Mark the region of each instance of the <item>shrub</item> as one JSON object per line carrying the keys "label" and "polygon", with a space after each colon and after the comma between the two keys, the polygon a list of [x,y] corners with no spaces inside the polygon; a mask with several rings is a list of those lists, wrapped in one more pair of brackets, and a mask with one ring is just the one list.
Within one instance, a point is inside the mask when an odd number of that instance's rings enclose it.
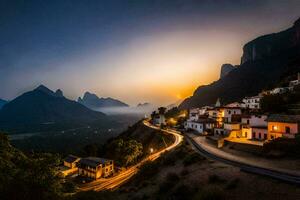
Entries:
{"label": "shrub", "polygon": [[237,184],[241,181],[237,178],[236,178],[232,180],[226,185],[225,189],[232,190],[230,189],[234,189],[239,185]]}
{"label": "shrub", "polygon": [[205,158],[201,156],[197,153],[193,152],[195,153],[189,154],[184,158],[183,162],[184,166],[186,166],[190,165],[194,163],[196,163],[200,161],[205,160]]}
{"label": "shrub", "polygon": [[220,188],[214,187],[207,187],[202,190],[201,190],[195,195],[193,199],[198,200],[220,200],[224,199],[224,193]]}
{"label": "shrub", "polygon": [[166,181],[174,182],[179,180],[179,176],[175,173],[170,172],[172,173],[168,173],[166,177]]}
{"label": "shrub", "polygon": [[227,181],[223,179],[217,175],[213,174],[214,175],[210,175],[208,179],[208,182],[211,183],[223,183]]}
{"label": "shrub", "polygon": [[183,169],[180,173],[181,176],[185,176],[189,174],[189,171],[187,169]]}
{"label": "shrub", "polygon": [[171,190],[177,183],[179,180],[179,176],[175,173],[168,173],[165,179],[160,185],[159,189],[159,193],[160,193]]}

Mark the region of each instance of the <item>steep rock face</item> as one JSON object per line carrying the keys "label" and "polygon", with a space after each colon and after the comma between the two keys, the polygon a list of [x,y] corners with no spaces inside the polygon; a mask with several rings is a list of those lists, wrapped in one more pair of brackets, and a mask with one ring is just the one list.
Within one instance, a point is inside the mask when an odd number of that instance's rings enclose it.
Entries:
{"label": "steep rock face", "polygon": [[230,64],[223,64],[221,67],[220,78],[223,78],[224,77],[230,72],[234,69],[236,68],[232,65]]}
{"label": "steep rock face", "polygon": [[78,98],[78,102],[92,109],[96,108],[113,107],[128,107],[128,105],[127,104],[120,101],[116,99],[110,98],[100,98],[95,94],[93,94],[89,92],[85,92],[85,93],[82,99],[81,97]]}
{"label": "steep rock face", "polygon": [[183,101],[179,108],[185,109],[207,105],[213,105],[219,97],[223,103],[229,103],[235,101],[240,101],[245,96],[257,95],[261,90],[274,87],[283,77],[295,74],[300,71],[300,38],[299,40],[300,21],[299,20],[295,22],[293,27],[281,32],[260,37],[246,44],[243,49],[244,51],[241,61],[241,65],[237,67],[226,76],[208,85],[198,87],[193,95]]}
{"label": "steep rock face", "polygon": [[241,64],[244,64],[245,62],[254,61],[270,56],[277,54],[281,52],[285,49],[291,48],[300,44],[300,19],[298,19],[294,24],[294,26],[284,31],[263,36],[259,37],[252,41],[246,44],[243,48],[243,54],[241,60]]}

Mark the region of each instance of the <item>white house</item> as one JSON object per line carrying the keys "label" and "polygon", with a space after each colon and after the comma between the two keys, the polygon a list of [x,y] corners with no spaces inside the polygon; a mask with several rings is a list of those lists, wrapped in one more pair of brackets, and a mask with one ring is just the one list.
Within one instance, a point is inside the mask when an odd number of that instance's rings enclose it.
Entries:
{"label": "white house", "polygon": [[205,131],[210,133],[215,126],[216,121],[207,117],[206,115],[202,115],[201,117],[200,115],[196,121],[192,121],[190,120],[186,121],[185,125],[185,129],[188,130],[194,130],[198,132],[199,133],[204,133]]}
{"label": "white house", "polygon": [[244,104],[246,108],[255,109],[260,109],[260,104],[261,96],[253,96],[251,97],[245,97],[242,101]]}
{"label": "white house", "polygon": [[160,125],[158,126],[162,125],[165,125],[166,123],[165,116],[162,114],[156,114],[153,119],[153,123],[156,125]]}
{"label": "white house", "polygon": [[232,116],[235,115],[240,115],[242,112],[240,107],[224,107],[224,114],[223,116],[224,120],[222,120],[226,123],[231,123],[232,121]]}
{"label": "white house", "polygon": [[267,130],[267,123],[266,118],[267,120],[267,115],[255,115],[251,114],[253,115],[242,115],[241,121],[242,123],[242,135],[246,137],[247,139],[266,140],[268,131]]}
{"label": "white house", "polygon": [[275,94],[282,94],[287,92],[293,89],[292,87],[277,87],[279,88],[275,88],[270,91],[270,93],[274,95]]}

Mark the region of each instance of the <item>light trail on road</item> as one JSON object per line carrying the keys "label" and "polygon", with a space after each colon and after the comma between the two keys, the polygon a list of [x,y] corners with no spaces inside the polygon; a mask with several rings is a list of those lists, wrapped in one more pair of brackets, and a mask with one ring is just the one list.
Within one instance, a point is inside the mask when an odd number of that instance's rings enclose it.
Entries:
{"label": "light trail on road", "polygon": [[147,162],[156,160],[158,158],[164,153],[171,150],[179,145],[183,140],[183,136],[178,131],[167,129],[161,129],[158,127],[151,124],[148,120],[144,120],[143,123],[147,127],[161,131],[167,134],[172,134],[175,138],[175,139],[174,143],[166,148],[159,151],[151,155],[150,155],[137,164],[131,167],[117,175],[113,177],[105,179],[100,179],[83,185],[78,189],[81,191],[85,191],[92,190],[97,191],[108,190],[112,190],[117,188],[121,185],[123,184],[136,174],[141,166]]}

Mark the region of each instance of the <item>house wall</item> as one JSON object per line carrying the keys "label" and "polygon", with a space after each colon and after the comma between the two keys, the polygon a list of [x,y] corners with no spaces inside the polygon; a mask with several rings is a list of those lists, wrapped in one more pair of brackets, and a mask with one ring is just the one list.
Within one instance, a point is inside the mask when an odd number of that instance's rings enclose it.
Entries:
{"label": "house wall", "polygon": [[[279,137],[285,137],[294,138],[295,136],[295,134],[299,133],[299,125],[296,123],[292,123],[274,122],[268,122],[268,139],[273,139]],[[290,130],[290,133],[287,133],[286,130],[287,126]]]}
{"label": "house wall", "polygon": [[189,121],[187,121],[186,126],[187,124],[186,129],[191,129],[197,131],[199,133],[203,133],[203,124]]}
{"label": "house wall", "polygon": [[261,99],[258,95],[257,97],[253,97],[245,98],[242,100],[245,105],[246,108],[255,109],[260,109],[260,99]]}
{"label": "house wall", "polygon": [[262,140],[266,140],[268,137],[268,129],[266,128],[252,128],[252,139]]}
{"label": "house wall", "polygon": [[243,127],[240,135],[237,135],[240,137],[250,139],[252,138],[252,128],[248,127]]}
{"label": "house wall", "polygon": [[233,108],[227,109],[229,108],[225,108],[224,111],[224,120],[225,122],[229,122],[233,121],[231,119],[232,115],[241,114],[241,109]]}
{"label": "house wall", "polygon": [[197,108],[193,109],[190,109],[189,116],[189,120],[193,121],[197,121],[199,116],[199,109]]}
{"label": "house wall", "polygon": [[114,169],[114,164],[112,160],[110,164],[108,161],[108,164],[107,162],[103,168],[103,172],[102,170],[103,176],[104,177],[106,177],[111,175],[112,173],[113,175]]}
{"label": "house wall", "polygon": [[78,174],[89,178],[96,179],[101,178],[102,172],[102,168],[103,167],[99,166],[95,169],[96,168],[79,168],[78,170]]}
{"label": "house wall", "polygon": [[224,123],[224,129],[231,130],[240,130],[240,124],[238,123],[231,124],[229,123]]}
{"label": "house wall", "polygon": [[265,121],[267,118],[267,116],[266,115],[262,115],[258,116],[253,115],[249,118],[242,118],[242,123],[245,124],[249,124],[251,126],[267,126],[267,122]]}

